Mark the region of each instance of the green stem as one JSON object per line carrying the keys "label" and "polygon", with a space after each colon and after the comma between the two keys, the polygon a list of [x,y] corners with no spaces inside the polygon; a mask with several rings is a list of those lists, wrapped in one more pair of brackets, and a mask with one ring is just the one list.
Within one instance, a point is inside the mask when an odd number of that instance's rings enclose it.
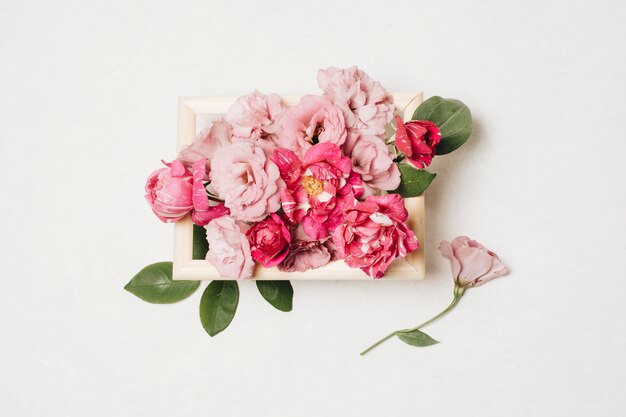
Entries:
{"label": "green stem", "polygon": [[386,336],[375,343],[363,351],[360,353],[361,357],[376,347],[399,333],[407,332],[411,332],[422,328],[440,318],[452,310],[458,303],[464,293],[465,288],[457,286],[455,286],[454,291],[454,296],[452,301],[445,309],[435,316],[421,324],[413,328],[400,330],[395,331]]}

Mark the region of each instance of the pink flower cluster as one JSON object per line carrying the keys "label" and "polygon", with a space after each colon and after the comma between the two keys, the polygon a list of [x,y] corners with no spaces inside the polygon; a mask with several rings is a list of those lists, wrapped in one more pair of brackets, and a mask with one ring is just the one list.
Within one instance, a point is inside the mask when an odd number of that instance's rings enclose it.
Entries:
{"label": "pink flower cluster", "polygon": [[[277,94],[264,95],[256,91],[237,100],[225,115],[199,134],[192,144],[182,149],[177,159],[151,174],[146,185],[146,198],[155,214],[164,222],[178,221],[189,214],[195,224],[206,227],[209,249],[206,258],[223,276],[237,279],[251,277],[256,262],[265,267],[276,267],[285,271],[306,271],[339,259],[375,278],[381,278],[392,261],[418,248],[416,236],[406,225],[407,213],[401,196],[387,193],[398,188],[401,178],[396,159],[397,150],[386,142],[387,127],[394,117],[393,97],[376,81],[356,67],[341,69],[331,67],[318,72],[318,83],[324,94],[304,96],[295,106],[286,107]],[[397,119],[398,143],[410,163],[422,167],[429,164],[440,134],[435,124],[406,125]]]}

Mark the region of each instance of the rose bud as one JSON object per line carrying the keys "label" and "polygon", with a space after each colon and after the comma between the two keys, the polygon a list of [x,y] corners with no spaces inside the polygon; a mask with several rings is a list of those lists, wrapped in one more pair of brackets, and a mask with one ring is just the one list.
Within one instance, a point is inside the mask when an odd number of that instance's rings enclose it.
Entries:
{"label": "rose bud", "polygon": [[509,271],[496,254],[486,248],[476,241],[464,236],[458,236],[452,242],[444,241],[440,242],[439,250],[443,256],[450,261],[451,268],[453,277],[457,286],[462,288],[479,286],[495,278],[508,274]]}
{"label": "rose bud", "polygon": [[419,169],[423,169],[430,164],[435,154],[435,149],[441,138],[441,134],[439,129],[435,123],[425,120],[415,120],[403,123],[400,117],[396,115],[395,117],[397,129],[395,142],[397,147],[406,157],[407,161]]}
{"label": "rose bud", "polygon": [[157,170],[150,174],[145,187],[146,194],[145,197],[150,206],[159,219],[165,222],[174,222],[180,220],[193,209],[192,192],[193,194],[193,176],[183,165],[180,161],[176,160],[168,164],[163,161],[166,167]]}
{"label": "rose bud", "polygon": [[272,213],[265,219],[257,223],[253,224],[246,234],[252,248],[252,258],[265,267],[274,267],[284,260],[289,252],[291,241],[291,233],[279,215]]}

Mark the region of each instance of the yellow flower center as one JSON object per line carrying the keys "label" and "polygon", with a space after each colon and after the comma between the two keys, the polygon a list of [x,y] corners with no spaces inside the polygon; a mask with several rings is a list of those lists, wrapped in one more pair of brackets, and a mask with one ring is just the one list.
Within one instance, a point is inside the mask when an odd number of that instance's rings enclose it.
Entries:
{"label": "yellow flower center", "polygon": [[316,178],[312,176],[304,176],[301,181],[303,187],[307,194],[314,197],[321,193],[324,185],[323,181]]}

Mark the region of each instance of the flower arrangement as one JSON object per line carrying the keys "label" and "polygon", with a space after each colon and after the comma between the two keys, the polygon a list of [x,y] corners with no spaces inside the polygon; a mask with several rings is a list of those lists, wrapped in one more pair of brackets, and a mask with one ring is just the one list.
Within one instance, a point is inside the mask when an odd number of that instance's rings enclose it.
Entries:
{"label": "flower arrangement", "polygon": [[[395,114],[394,97],[358,67],[342,69],[330,67],[318,72],[319,95],[306,95],[295,105],[288,108],[277,94],[264,95],[257,91],[237,99],[224,115],[198,134],[192,144],[181,149],[177,158],[151,173],[145,187],[145,198],[156,217],[165,223],[177,222],[189,215],[194,224],[194,249],[226,279],[235,280],[251,279],[256,265],[291,272],[301,272],[322,267],[331,262],[345,262],[349,267],[361,269],[364,277],[383,278],[391,262],[418,249],[420,244],[414,232],[406,225],[408,213],[403,200],[421,195],[437,175],[426,170],[435,156],[450,153],[462,145],[471,134],[472,122],[469,109],[458,100],[433,97],[423,102],[407,122]],[[170,262],[147,266],[129,282],[126,289],[150,303],[174,302],[189,296],[198,286],[198,281],[172,281]],[[204,292],[201,302],[201,318],[205,329],[212,336],[227,327],[235,312],[238,301],[237,281],[212,281]],[[255,281],[263,297],[281,311],[291,310],[293,290],[288,281]]]}

